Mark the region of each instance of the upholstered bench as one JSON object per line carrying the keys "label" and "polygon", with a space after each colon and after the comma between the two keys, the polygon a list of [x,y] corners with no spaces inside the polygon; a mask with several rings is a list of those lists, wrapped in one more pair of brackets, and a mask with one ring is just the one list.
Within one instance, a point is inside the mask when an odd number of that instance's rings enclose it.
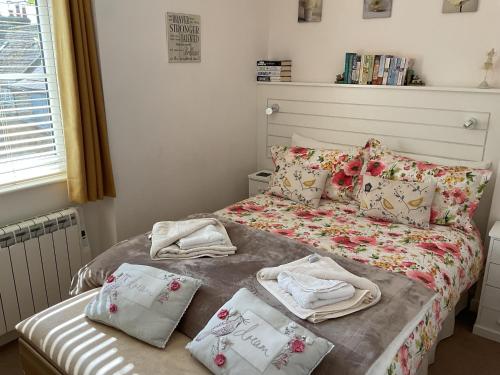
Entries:
{"label": "upholstered bench", "polygon": [[175,331],[164,350],[153,347],[110,327],[89,320],[83,315],[84,308],[91,298],[97,294],[100,289],[95,289],[63,302],[37,314],[18,324],[16,328],[20,336],[19,341],[20,355],[26,375],[66,374],[71,375],[146,374],[209,374],[208,370],[191,357],[185,346],[189,342],[189,338]]}

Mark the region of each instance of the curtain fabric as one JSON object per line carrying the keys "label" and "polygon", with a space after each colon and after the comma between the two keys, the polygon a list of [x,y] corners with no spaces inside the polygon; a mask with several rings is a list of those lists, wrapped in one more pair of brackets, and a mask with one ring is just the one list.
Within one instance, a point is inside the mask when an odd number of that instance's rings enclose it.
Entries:
{"label": "curtain fabric", "polygon": [[93,20],[92,2],[88,0],[52,0],[52,9],[58,82],[60,91],[61,112],[64,127],[67,162],[67,180],[69,197],[72,202],[83,203],[102,199],[106,196],[116,197],[109,147],[102,86]]}

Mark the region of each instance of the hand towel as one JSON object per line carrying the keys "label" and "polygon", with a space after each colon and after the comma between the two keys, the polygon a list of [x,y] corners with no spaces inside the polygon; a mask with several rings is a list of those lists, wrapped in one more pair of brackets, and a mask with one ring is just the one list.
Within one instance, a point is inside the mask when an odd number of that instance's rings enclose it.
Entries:
{"label": "hand towel", "polygon": [[[359,277],[345,270],[332,259],[328,257],[323,257],[315,254],[290,263],[276,267],[265,268],[257,272],[257,281],[294,314],[302,319],[306,319],[314,324],[322,321],[347,315],[374,305],[381,299],[381,292],[379,288],[376,284],[365,278]],[[284,291],[278,286],[277,280],[279,273],[288,272],[303,274],[325,280],[336,280],[343,281],[352,285],[355,289],[355,293],[352,298],[330,305],[309,309],[304,308],[299,305],[290,294]]]}
{"label": "hand towel", "polygon": [[281,272],[278,276],[278,286],[285,291],[292,295],[294,299],[302,308],[311,309],[334,304],[352,298],[355,293],[355,289],[352,285],[342,281],[336,280],[325,280],[302,274],[298,274],[289,272]]}
{"label": "hand towel", "polygon": [[[212,218],[204,218],[202,219],[194,219],[182,221],[168,221],[155,223],[151,235],[151,246],[150,253],[152,260],[173,259],[184,259],[201,257],[205,256],[209,257],[224,256],[235,254],[236,248],[232,243],[223,225],[219,220]],[[179,240],[188,236],[212,224],[223,237],[223,244],[207,245],[201,245],[187,250],[183,250],[176,244]]]}
{"label": "hand towel", "polygon": [[181,250],[186,250],[202,246],[222,245],[225,239],[223,234],[218,231],[216,227],[212,223],[200,229],[189,235],[178,240],[178,245]]}

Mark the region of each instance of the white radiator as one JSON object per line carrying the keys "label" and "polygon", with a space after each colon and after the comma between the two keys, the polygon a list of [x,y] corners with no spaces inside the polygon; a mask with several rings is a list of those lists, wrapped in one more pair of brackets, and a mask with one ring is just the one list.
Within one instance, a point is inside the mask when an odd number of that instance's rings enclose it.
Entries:
{"label": "white radiator", "polygon": [[83,221],[76,208],[71,208],[61,211],[31,219],[6,227],[0,228],[0,335],[13,330],[17,323],[34,314],[69,297],[71,278],[79,269],[82,265],[90,260],[90,252]]}

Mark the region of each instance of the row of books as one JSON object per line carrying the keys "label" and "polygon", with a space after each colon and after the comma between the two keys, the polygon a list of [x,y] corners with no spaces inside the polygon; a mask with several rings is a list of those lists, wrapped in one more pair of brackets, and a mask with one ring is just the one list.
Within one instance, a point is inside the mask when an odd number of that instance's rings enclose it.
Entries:
{"label": "row of books", "polygon": [[354,53],[346,53],[344,76],[344,83],[349,84],[374,85],[387,85],[402,86],[407,84],[407,73],[413,64],[413,60],[409,58],[389,55],[361,55]]}
{"label": "row of books", "polygon": [[257,81],[266,82],[291,82],[292,78],[292,60],[258,60],[257,63]]}

